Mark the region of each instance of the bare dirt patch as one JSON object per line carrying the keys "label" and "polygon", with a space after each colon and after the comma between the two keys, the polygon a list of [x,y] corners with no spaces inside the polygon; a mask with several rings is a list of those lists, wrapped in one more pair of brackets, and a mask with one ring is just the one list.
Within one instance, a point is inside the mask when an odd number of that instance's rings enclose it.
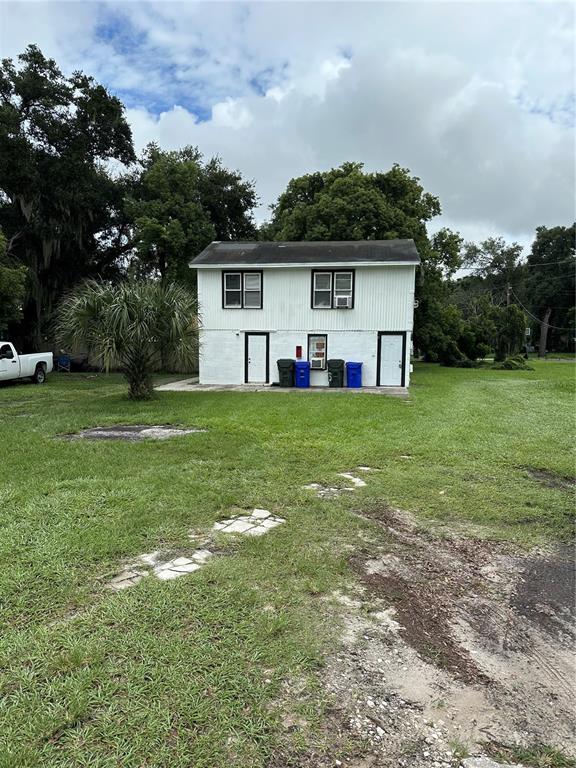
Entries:
{"label": "bare dirt patch", "polygon": [[[354,598],[336,595],[345,626],[340,652],[331,658],[321,676],[325,689],[335,703],[325,727],[335,727],[332,760],[319,756],[300,764],[321,767],[333,764],[336,756],[343,766],[380,766],[394,768],[444,768],[461,765],[466,754],[486,755],[491,745],[547,744],[573,757],[576,753],[576,734],[573,721],[574,683],[575,593],[573,552],[567,547],[523,553],[504,545],[466,538],[440,538],[416,527],[408,514],[387,507],[370,513],[386,531],[388,537],[382,545],[354,556],[351,563],[360,583]],[[344,730],[348,737],[346,750],[339,751]]]}
{"label": "bare dirt patch", "polygon": [[148,439],[162,440],[183,435],[204,432],[208,431],[201,428],[183,428],[170,425],[111,425],[104,427],[95,427],[86,429],[73,434],[61,435],[61,439],[74,440],[86,439],[93,440],[120,440],[133,442]]}
{"label": "bare dirt patch", "polygon": [[445,540],[441,542],[416,531],[409,518],[386,508],[371,513],[396,538],[391,552],[374,559],[361,554],[352,559],[352,567],[372,595],[382,599],[395,609],[397,619],[403,629],[403,638],[425,659],[451,672],[456,678],[469,682],[488,680],[467,651],[454,638],[451,629],[453,603],[481,585],[477,566],[479,554],[478,543],[465,540]]}
{"label": "bare dirt patch", "polygon": [[526,470],[531,478],[549,487],[569,491],[576,490],[576,478],[564,476],[560,475],[549,470],[530,467],[523,468]]}

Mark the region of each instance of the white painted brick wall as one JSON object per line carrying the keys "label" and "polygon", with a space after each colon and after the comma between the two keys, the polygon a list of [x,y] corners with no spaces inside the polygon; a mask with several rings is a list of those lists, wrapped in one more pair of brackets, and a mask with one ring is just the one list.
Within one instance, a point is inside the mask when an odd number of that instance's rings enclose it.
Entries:
{"label": "white painted brick wall", "polygon": [[[200,384],[244,384],[245,356],[245,333],[241,331],[219,330],[205,330],[201,334],[200,365]],[[326,333],[328,337],[328,359],[336,358],[363,363],[362,374],[363,386],[375,386],[377,373],[376,369],[378,336],[376,331],[326,331],[319,328],[310,330],[309,333]],[[295,358],[296,346],[302,346],[303,359],[307,358],[307,332],[286,330],[270,332],[270,382],[278,382],[278,372],[276,361],[281,358]],[[316,386],[328,386],[327,371],[311,371],[311,385]],[[407,340],[406,358],[406,387],[409,383],[409,367],[410,333]]]}

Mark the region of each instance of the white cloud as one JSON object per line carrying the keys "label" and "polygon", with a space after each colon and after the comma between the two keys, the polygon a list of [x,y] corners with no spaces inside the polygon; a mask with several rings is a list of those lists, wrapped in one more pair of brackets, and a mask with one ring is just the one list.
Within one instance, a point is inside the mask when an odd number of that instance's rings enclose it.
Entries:
{"label": "white cloud", "polygon": [[253,120],[253,115],[245,104],[239,99],[233,99],[229,97],[225,101],[215,104],[212,109],[212,115],[211,124],[214,126],[235,129],[241,129],[246,128],[252,124]]}
{"label": "white cloud", "polygon": [[[0,8],[5,55],[14,55],[33,39],[68,68],[81,66],[125,98],[137,146],[153,140],[168,149],[196,143],[206,155],[220,154],[224,162],[256,181],[262,203],[259,219],[293,176],[337,165],[346,160],[362,160],[368,169],[386,169],[396,161],[420,176],[426,189],[440,196],[444,212],[442,220],[474,239],[496,233],[528,243],[537,224],[567,223],[573,216],[574,180],[573,132],[569,125],[574,115],[573,6],[561,3],[344,2],[336,3],[130,3],[3,3]],[[107,25],[107,35],[96,32],[101,24]]]}

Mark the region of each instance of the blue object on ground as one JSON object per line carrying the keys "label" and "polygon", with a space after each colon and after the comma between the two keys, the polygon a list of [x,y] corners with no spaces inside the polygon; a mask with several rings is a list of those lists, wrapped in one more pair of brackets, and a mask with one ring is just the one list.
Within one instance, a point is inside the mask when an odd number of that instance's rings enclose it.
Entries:
{"label": "blue object on ground", "polygon": [[71,359],[69,355],[61,355],[56,358],[56,370],[58,371],[71,372]]}
{"label": "blue object on ground", "polygon": [[346,372],[347,388],[360,388],[362,385],[362,362],[346,362]]}
{"label": "blue object on ground", "polygon": [[310,387],[310,363],[307,361],[295,361],[295,386],[299,388],[306,388]]}

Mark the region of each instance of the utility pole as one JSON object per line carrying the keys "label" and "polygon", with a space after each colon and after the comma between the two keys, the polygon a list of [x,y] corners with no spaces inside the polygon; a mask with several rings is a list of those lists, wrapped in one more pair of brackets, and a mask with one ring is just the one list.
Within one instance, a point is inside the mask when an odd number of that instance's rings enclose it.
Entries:
{"label": "utility pole", "polygon": [[506,290],[506,305],[509,306],[510,304],[511,290],[511,286],[512,285],[508,284]]}

